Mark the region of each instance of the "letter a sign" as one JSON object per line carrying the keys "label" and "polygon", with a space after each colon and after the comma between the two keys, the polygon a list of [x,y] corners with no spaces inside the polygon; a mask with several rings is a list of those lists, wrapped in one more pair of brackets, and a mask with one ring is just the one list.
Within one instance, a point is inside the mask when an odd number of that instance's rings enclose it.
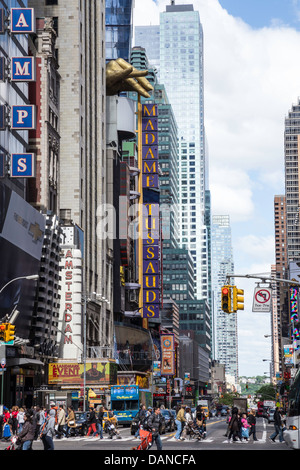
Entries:
{"label": "letter a sign", "polygon": [[35,31],[34,8],[11,8],[11,23],[10,28],[12,33],[18,34],[19,33],[23,34],[34,33]]}

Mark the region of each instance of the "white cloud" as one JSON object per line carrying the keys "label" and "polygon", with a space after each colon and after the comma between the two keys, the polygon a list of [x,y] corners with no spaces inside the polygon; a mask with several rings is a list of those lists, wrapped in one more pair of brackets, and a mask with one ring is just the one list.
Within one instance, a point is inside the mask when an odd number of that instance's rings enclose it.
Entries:
{"label": "white cloud", "polygon": [[242,252],[249,256],[252,261],[252,266],[259,263],[260,266],[262,266],[264,262],[269,263],[269,271],[270,269],[270,261],[272,261],[274,257],[274,235],[266,236],[259,236],[251,234],[244,236],[238,238],[235,246],[238,253]]}
{"label": "white cloud", "polygon": [[[256,170],[266,177],[267,184],[280,184],[280,192],[284,181],[278,174],[283,174],[283,142],[284,120],[292,104],[296,102],[299,93],[300,61],[296,60],[300,46],[300,33],[278,23],[269,28],[253,29],[241,20],[233,17],[215,0],[181,0],[181,3],[193,3],[195,8],[199,13],[204,32],[205,96],[205,124],[209,150],[212,201],[219,210],[221,193],[225,202],[229,199],[236,200],[237,188],[225,188],[229,193],[225,196],[223,182],[214,180],[213,168],[227,165],[245,172]],[[136,25],[159,24],[159,12],[164,10],[170,0],[157,0],[157,4],[150,0],[135,0],[134,21]],[[233,221],[238,217],[244,222],[246,213],[250,219],[253,213],[253,186],[250,175],[248,179],[244,178],[244,187],[239,197],[246,202],[246,211],[237,210],[236,205],[232,210]],[[223,205],[220,210],[227,210]]]}
{"label": "white cloud", "polygon": [[212,194],[212,213],[216,214],[225,215],[230,212],[231,222],[247,220],[254,214],[254,207],[252,199],[251,181],[246,173],[238,169],[232,169],[225,165],[225,166],[210,168],[210,182],[209,186]]}

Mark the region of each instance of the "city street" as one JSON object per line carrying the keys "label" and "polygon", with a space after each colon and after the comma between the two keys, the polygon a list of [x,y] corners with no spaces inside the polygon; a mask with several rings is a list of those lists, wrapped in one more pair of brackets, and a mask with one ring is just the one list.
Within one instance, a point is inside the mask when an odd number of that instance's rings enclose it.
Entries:
{"label": "city street", "polygon": [[[226,422],[224,418],[210,418],[207,423],[207,435],[206,439],[199,442],[188,438],[184,441],[180,442],[175,441],[174,437],[175,433],[167,433],[161,436],[163,447],[163,451],[177,452],[181,454],[202,450],[211,451],[241,450],[254,451],[265,450],[263,451],[286,450],[292,450],[284,443],[279,443],[278,438],[274,444],[269,438],[274,430],[274,424],[268,424],[264,418],[257,418],[257,435],[258,441],[254,442],[252,438],[247,442],[229,442],[224,435],[226,431]],[[130,433],[130,428],[119,428],[121,439],[108,439],[107,435],[101,440],[97,437],[77,437],[59,440],[55,439],[54,442],[55,450],[65,450],[72,451],[76,450],[85,451],[106,451],[105,455],[110,456],[111,452],[130,451],[134,447],[138,446],[140,440],[135,438]],[[40,440],[33,443],[33,450],[43,450],[43,445]],[[1,440],[0,445],[0,451],[9,445]],[[149,452],[156,452],[156,447],[155,443]]]}

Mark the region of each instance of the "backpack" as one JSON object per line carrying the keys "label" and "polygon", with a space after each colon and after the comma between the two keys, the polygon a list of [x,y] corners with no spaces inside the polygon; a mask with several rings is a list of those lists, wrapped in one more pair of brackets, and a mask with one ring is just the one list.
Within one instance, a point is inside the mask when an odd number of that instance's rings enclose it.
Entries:
{"label": "backpack", "polygon": [[49,417],[43,424],[40,429],[40,432],[39,433],[41,439],[45,434],[46,436],[47,431],[46,427],[49,419]]}

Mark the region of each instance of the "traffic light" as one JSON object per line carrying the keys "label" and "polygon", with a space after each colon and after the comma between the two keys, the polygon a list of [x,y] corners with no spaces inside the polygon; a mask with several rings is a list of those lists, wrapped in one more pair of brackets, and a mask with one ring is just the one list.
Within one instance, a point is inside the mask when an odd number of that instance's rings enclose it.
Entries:
{"label": "traffic light", "polygon": [[0,325],[0,341],[3,341],[4,343],[5,339],[5,331],[6,327],[4,323],[3,323],[1,324]]}
{"label": "traffic light", "polygon": [[236,312],[239,310],[244,310],[244,290],[240,289],[238,289],[235,285],[233,288],[233,311]]}
{"label": "traffic light", "polygon": [[6,343],[12,341],[14,341],[15,337],[15,325],[8,323],[4,325],[6,326],[5,327],[4,340]]}
{"label": "traffic light", "polygon": [[221,307],[223,311],[227,313],[231,313],[231,290],[230,286],[223,286],[221,290]]}

